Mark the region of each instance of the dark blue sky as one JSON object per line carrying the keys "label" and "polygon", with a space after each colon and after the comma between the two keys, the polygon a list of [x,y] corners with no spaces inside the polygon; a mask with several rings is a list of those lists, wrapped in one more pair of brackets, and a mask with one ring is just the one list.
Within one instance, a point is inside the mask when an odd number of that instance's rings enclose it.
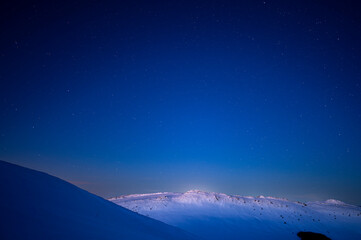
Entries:
{"label": "dark blue sky", "polygon": [[184,191],[194,188],[243,195],[270,195],[289,198],[293,200],[318,200],[334,198],[361,205],[361,26],[360,7],[356,2],[306,1],[130,1],[109,2],[90,1],[71,3],[42,1],[34,2],[1,3],[0,76],[0,159],[44,171],[72,182],[85,189],[105,197],[123,194],[162,191]]}

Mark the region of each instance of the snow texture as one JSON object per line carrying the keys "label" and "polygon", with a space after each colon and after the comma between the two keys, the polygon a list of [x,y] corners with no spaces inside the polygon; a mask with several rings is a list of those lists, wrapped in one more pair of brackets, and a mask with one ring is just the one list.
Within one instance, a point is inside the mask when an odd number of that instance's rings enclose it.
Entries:
{"label": "snow texture", "polygon": [[301,231],[321,233],[334,240],[341,239],[361,239],[361,207],[349,205],[337,200],[328,200],[324,202],[311,202],[307,203],[293,202],[279,198],[261,196],[257,197],[244,197],[236,195],[231,196],[226,194],[206,192],[194,190],[183,193],[176,193],[166,192],[162,193],[129,195],[110,199],[110,201],[134,211],[183,229],[206,239],[295,239],[299,239],[296,234]]}
{"label": "snow texture", "polygon": [[0,161],[0,240],[50,239],[54,240],[93,239],[155,239],[199,239],[182,230],[133,212],[121,207],[102,198],[89,193],[67,182],[47,174]]}

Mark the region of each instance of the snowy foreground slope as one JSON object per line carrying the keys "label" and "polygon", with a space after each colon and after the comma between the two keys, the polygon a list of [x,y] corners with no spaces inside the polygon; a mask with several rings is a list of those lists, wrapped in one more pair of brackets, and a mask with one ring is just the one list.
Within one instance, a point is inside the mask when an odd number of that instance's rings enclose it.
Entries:
{"label": "snowy foreground slope", "polygon": [[296,234],[300,231],[310,231],[324,234],[331,239],[361,239],[361,207],[352,206],[336,200],[330,200],[323,202],[311,202],[307,204],[269,197],[253,197],[231,196],[225,194],[213,193],[193,190],[185,193],[163,193],[128,195],[110,199],[110,201],[139,213],[178,227],[207,239],[299,239]]}
{"label": "snowy foreground slope", "polygon": [[184,231],[130,211],[99,197],[82,190],[75,186],[55,177],[43,173],[0,161],[0,240],[50,239],[55,240],[108,239],[196,239]]}

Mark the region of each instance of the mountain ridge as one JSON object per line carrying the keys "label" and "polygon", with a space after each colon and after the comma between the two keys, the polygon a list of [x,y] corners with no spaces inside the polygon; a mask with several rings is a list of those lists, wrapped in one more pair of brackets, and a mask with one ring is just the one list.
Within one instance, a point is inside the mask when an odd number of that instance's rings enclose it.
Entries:
{"label": "mountain ridge", "polygon": [[207,192],[199,190],[191,190],[184,193],[175,193],[171,192],[125,195],[109,199],[113,202],[131,210],[181,228],[207,239],[261,239],[298,239],[297,232],[312,232],[321,233],[333,239],[361,239],[361,208],[332,199],[320,202],[295,202],[282,198],[260,196],[256,197],[251,196],[229,195],[221,193]]}

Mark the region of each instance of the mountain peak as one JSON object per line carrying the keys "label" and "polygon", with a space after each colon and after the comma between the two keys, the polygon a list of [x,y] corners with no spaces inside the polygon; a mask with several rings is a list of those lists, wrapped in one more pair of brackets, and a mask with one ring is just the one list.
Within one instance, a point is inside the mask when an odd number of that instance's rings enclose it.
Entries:
{"label": "mountain peak", "polygon": [[347,204],[343,202],[335,199],[329,199],[325,201],[325,203],[330,204],[340,205],[344,205]]}
{"label": "mountain peak", "polygon": [[187,191],[183,194],[192,193],[205,193],[207,192],[197,189],[192,189]]}

